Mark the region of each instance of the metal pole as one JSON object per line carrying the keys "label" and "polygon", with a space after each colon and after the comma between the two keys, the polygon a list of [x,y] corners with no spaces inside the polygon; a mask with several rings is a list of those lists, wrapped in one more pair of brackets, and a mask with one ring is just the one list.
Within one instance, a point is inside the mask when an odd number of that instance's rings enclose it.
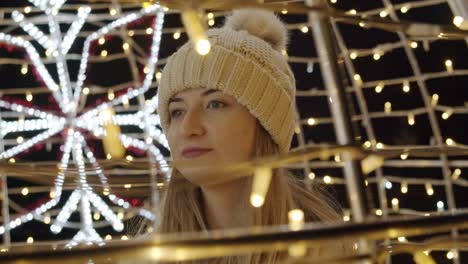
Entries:
{"label": "metal pole", "polygon": [[[317,12],[311,12],[309,15],[309,23],[311,26],[315,44],[319,58],[322,74],[329,97],[329,103],[333,117],[336,136],[338,144],[354,144],[354,137],[352,129],[352,124],[347,102],[344,85],[340,77],[341,76],[338,63],[338,58],[336,53],[335,44],[328,18]],[[364,179],[359,162],[343,157],[344,169],[344,173],[349,200],[353,217],[356,222],[363,222],[369,214],[369,206],[365,188]],[[324,6],[327,4],[322,0],[307,0],[306,4],[310,6]]]}

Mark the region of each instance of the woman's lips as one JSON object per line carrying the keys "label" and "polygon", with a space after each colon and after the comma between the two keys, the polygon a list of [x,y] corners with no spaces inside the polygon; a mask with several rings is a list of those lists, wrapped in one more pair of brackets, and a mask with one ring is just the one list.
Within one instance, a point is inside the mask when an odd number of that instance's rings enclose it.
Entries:
{"label": "woman's lips", "polygon": [[195,158],[203,155],[208,152],[212,151],[212,149],[200,148],[190,148],[183,150],[182,155],[185,158]]}

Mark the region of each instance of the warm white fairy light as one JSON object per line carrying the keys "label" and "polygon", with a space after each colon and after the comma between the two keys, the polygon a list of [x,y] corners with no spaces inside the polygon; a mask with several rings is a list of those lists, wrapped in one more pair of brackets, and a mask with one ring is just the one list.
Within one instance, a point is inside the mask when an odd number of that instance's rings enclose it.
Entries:
{"label": "warm white fairy light", "polygon": [[298,209],[293,209],[288,212],[289,226],[291,230],[298,230],[302,228],[304,224],[304,213],[302,210]]}
{"label": "warm white fairy light", "polygon": [[358,56],[357,52],[353,51],[349,54],[349,55],[352,60],[356,59]]}
{"label": "warm white fairy light", "polygon": [[455,26],[461,29],[465,29],[464,30],[468,29],[468,21],[466,20],[461,16],[455,16],[452,21]]}
{"label": "warm white fairy light", "polygon": [[392,106],[391,102],[385,102],[384,107],[385,114],[386,112],[387,114],[391,112],[392,110]]}
{"label": "warm white fairy light", "polygon": [[325,175],[323,178],[324,183],[327,184],[331,184],[333,181],[332,177],[328,175]]}
{"label": "warm white fairy light", "polygon": [[444,206],[445,206],[443,201],[438,201],[436,205],[438,210],[439,211],[443,211],[444,210]]}
{"label": "warm white fairy light", "polygon": [[400,157],[402,160],[406,160],[408,158],[409,154],[407,153],[402,153],[400,156]]}
{"label": "warm white fairy light", "polygon": [[33,236],[32,238],[31,236],[27,238],[26,242],[29,244],[35,243],[34,242]]}
{"label": "warm white fairy light", "polygon": [[316,176],[317,175],[313,172],[311,172],[308,174],[308,178],[311,180],[314,180]]}
{"label": "warm white fairy light", "polygon": [[413,113],[409,113],[408,116],[408,123],[411,127],[412,126],[415,124],[415,117]]}
{"label": "warm white fairy light", "polygon": [[426,194],[429,196],[432,196],[434,194],[434,190],[431,183],[425,183]]}
{"label": "warm white fairy light", "polygon": [[98,44],[101,45],[103,45],[106,41],[104,37],[100,37],[98,40]]}
{"label": "warm white fairy light", "polygon": [[377,150],[378,149],[382,149],[384,146],[384,144],[380,142],[379,141],[376,145]]}
{"label": "warm white fairy light", "polygon": [[355,15],[357,14],[357,10],[355,9],[350,9],[352,10],[347,11],[348,14]]}
{"label": "warm white fairy light", "polygon": [[460,168],[456,168],[453,172],[451,176],[453,180],[455,180],[459,179],[459,178],[461,175],[461,170]]}
{"label": "warm white fairy light", "polygon": [[388,11],[386,10],[382,10],[379,14],[379,16],[383,18],[388,16]]}
{"label": "warm white fairy light", "polygon": [[399,210],[399,200],[396,198],[392,198],[391,202],[392,206],[392,209],[395,210]]}
{"label": "warm white fairy light", "polygon": [[433,94],[431,97],[431,104],[432,106],[436,106],[438,104],[439,96],[438,94]]}
{"label": "warm white fairy light", "polygon": [[447,72],[451,73],[452,71],[453,73],[453,62],[450,60],[446,60],[445,63],[444,62]]}
{"label": "warm white fairy light", "polygon": [[377,209],[376,208],[375,213],[377,216],[382,216],[383,215],[383,211],[381,209]]}
{"label": "warm white fairy light", "polygon": [[455,141],[451,138],[447,138],[445,142],[446,142],[447,145],[451,146],[455,144]]}
{"label": "warm white fairy light", "polygon": [[410,7],[409,5],[405,5],[403,6],[402,6],[400,10],[402,14],[403,13],[407,13],[409,11]]}
{"label": "warm white fairy light", "polygon": [[402,90],[406,93],[408,93],[410,90],[410,84],[408,80],[405,80],[403,83]]}
{"label": "warm white fairy light", "polygon": [[401,193],[406,194],[408,191],[408,186],[407,182],[403,181],[401,184],[401,188],[400,189]]}
{"label": "warm white fairy light", "polygon": [[33,100],[33,96],[31,92],[29,90],[26,94],[26,101],[31,102]]}
{"label": "warm white fairy light", "polygon": [[304,33],[308,33],[309,31],[309,27],[305,25],[301,27],[301,32]]}
{"label": "warm white fairy light", "polygon": [[103,50],[100,52],[100,56],[103,57],[107,57],[108,53],[108,51],[107,50]]}
{"label": "warm white fairy light", "polygon": [[414,49],[416,49],[418,47],[418,43],[415,41],[411,41],[410,43],[410,47]]}
{"label": "warm white fairy light", "polygon": [[390,181],[387,180],[385,183],[385,188],[389,190],[392,189],[393,185]]}
{"label": "warm white fairy light", "polygon": [[[58,173],[55,183],[55,188],[48,193],[52,199],[31,212],[11,220],[7,225],[10,230],[17,227],[23,223],[36,219],[42,219],[49,223],[47,216],[40,216],[56,205],[60,199],[66,171],[72,154],[74,159],[77,163],[80,187],[74,191],[61,210],[50,229],[59,233],[72,211],[79,209],[82,216],[82,227],[72,240],[67,246],[73,246],[80,243],[92,243],[101,244],[102,240],[93,228],[90,207],[93,206],[102,212],[107,221],[118,231],[123,229],[123,225],[101,198],[95,194],[87,183],[85,165],[85,155],[103,185],[111,202],[125,209],[130,208],[130,204],[110,193],[110,189],[106,179],[94,156],[87,146],[83,136],[73,128],[68,129]],[[58,9],[65,1],[56,1],[51,5],[55,10],[50,10],[48,5],[43,5],[46,1],[34,0],[33,4],[48,14],[51,39],[58,40],[49,42],[48,53],[56,59],[61,87],[60,91],[41,61],[39,56],[33,46],[27,41],[21,38],[0,33],[0,41],[9,44],[25,48],[34,66],[53,94],[63,112],[71,111],[77,104],[85,78],[84,74],[89,53],[89,43],[113,29],[135,20],[147,14],[158,11],[149,61],[150,64],[156,65],[163,19],[163,15],[158,5],[153,5],[137,13],[130,14],[114,22],[94,33],[87,40],[80,65],[80,73],[78,77],[74,97],[70,96],[71,87],[67,82],[68,74],[63,60],[59,62],[61,56],[68,51],[68,45],[63,45],[66,41],[72,42],[76,36],[70,33],[80,29],[79,23],[75,21],[75,26],[71,25],[69,30],[70,35],[68,41],[66,36],[63,42],[56,36],[61,35],[54,17],[58,14]],[[13,159],[12,156],[24,151],[60,132],[70,125],[65,118],[31,108],[0,100],[0,107],[39,118],[35,120],[26,120],[2,122],[1,134],[5,135],[12,132],[46,130],[31,138],[19,140],[20,144],[0,153],[0,159]],[[87,121],[95,119],[99,111],[91,110],[79,117],[73,125],[81,124],[81,128],[87,129],[94,133],[102,128],[102,124],[94,124],[96,127],[82,125]],[[129,91],[126,95],[129,99],[135,97],[147,90],[151,84],[154,73],[154,65],[145,79],[142,87],[138,89]],[[136,147],[144,145],[144,150],[149,150],[156,160],[165,159],[155,146],[138,141]],[[146,115],[150,116],[151,125],[159,124],[159,117],[147,112],[141,114],[140,119],[144,119]],[[154,128],[151,135],[157,140],[161,138],[166,146],[167,142],[159,129]],[[140,209],[139,214],[154,221],[154,215],[148,210]],[[78,10],[80,16],[90,11],[85,7]],[[117,98],[110,103],[114,105],[122,102],[122,98]],[[157,105],[146,108],[153,112]],[[167,172],[168,167],[166,162],[163,171]],[[0,226],[0,230],[5,230],[5,226]],[[34,38],[39,42],[40,38]],[[98,107],[104,107],[107,103]]]}
{"label": "warm white fairy light", "polygon": [[312,118],[308,118],[307,120],[307,124],[311,126],[315,125],[316,123],[316,119]]}

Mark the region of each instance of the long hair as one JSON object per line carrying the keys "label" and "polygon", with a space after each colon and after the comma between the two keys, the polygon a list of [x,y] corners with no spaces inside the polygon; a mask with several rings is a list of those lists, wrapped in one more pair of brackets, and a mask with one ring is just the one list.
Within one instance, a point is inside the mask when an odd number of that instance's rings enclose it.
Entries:
{"label": "long hair", "polygon": [[[303,182],[293,175],[288,173],[285,168],[274,169],[269,189],[262,207],[256,208],[250,206],[249,201],[252,177],[243,178],[242,188],[239,192],[239,208],[232,209],[242,213],[233,212],[236,216],[243,216],[236,220],[239,227],[279,225],[288,223],[288,212],[293,209],[301,209],[304,213],[304,219],[307,223],[316,221],[331,222],[340,221],[341,218],[337,204],[324,190],[322,186],[315,184],[311,190],[307,190]],[[201,189],[190,182],[178,171],[174,169],[162,204],[161,223],[158,229],[158,233],[190,232],[208,230],[204,217],[201,196]],[[265,129],[257,122],[255,137],[255,145],[254,158],[279,154],[279,148]],[[274,263],[282,258],[285,254],[275,253],[265,253],[246,256],[230,257],[191,263]]]}

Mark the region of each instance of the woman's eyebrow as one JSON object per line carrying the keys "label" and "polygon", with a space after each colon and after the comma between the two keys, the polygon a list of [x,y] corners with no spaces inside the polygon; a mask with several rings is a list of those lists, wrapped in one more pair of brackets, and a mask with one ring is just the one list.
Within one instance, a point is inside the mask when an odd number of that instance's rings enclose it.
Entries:
{"label": "woman's eyebrow", "polygon": [[202,93],[202,96],[205,96],[213,93],[220,92],[220,90],[212,89],[210,89]]}
{"label": "woman's eyebrow", "polygon": [[[201,96],[206,96],[213,93],[220,92],[222,91],[214,89],[210,89],[206,91],[201,94]],[[174,97],[169,99],[169,103],[168,104],[175,102],[183,102],[183,99],[176,97]]]}

